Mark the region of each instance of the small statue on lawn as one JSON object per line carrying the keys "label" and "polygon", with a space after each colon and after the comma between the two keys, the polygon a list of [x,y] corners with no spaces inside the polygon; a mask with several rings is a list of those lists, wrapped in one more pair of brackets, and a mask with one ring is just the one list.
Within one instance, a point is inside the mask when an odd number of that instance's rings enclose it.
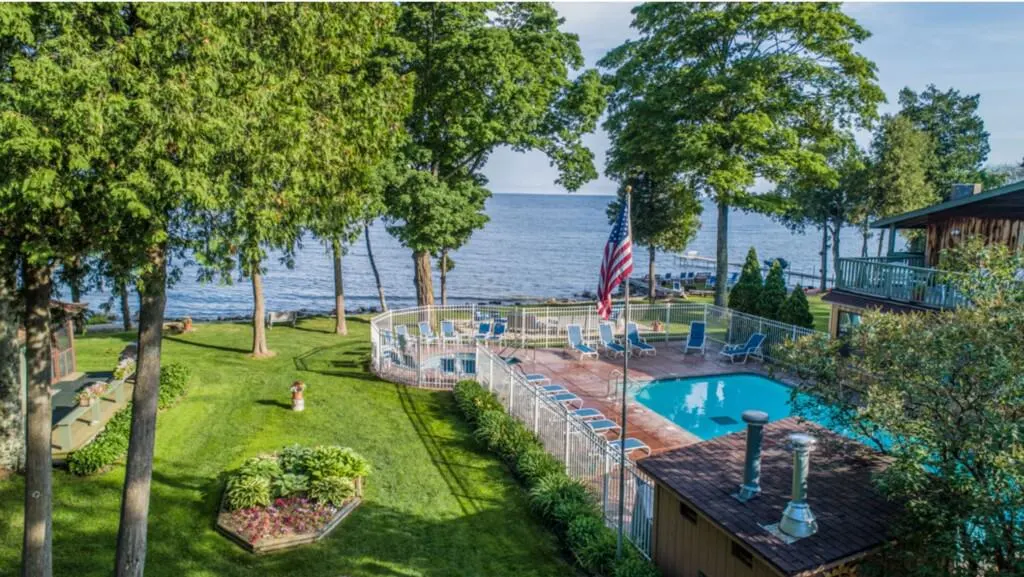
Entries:
{"label": "small statue on lawn", "polygon": [[296,380],[292,385],[290,389],[292,397],[292,407],[293,411],[304,411],[304,399],[303,394],[306,386],[303,381]]}

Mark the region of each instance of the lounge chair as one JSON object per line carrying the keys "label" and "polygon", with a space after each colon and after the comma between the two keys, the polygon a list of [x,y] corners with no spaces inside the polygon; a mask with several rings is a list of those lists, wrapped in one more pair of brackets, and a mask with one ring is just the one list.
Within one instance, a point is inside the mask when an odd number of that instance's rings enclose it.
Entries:
{"label": "lounge chair", "polygon": [[591,420],[586,422],[590,429],[596,433],[617,432],[621,433],[621,427],[613,421],[609,419],[601,419],[597,420]]}
{"label": "lounge chair", "polygon": [[438,339],[437,335],[433,331],[428,321],[420,321],[418,324],[420,342],[424,344],[431,344],[437,341]]}
{"label": "lounge chair", "polygon": [[574,402],[579,404],[577,408],[582,408],[583,400],[575,394],[566,392],[547,397],[553,401],[571,406]]}
{"label": "lounge chair", "polygon": [[727,286],[731,288],[738,282],[739,277],[740,273],[736,272],[731,272],[728,278]]}
{"label": "lounge chair", "polygon": [[575,416],[586,421],[592,419],[605,419],[605,416],[598,409],[592,408],[580,408],[570,412]]}
{"label": "lounge chair", "polygon": [[631,322],[627,324],[627,336],[631,349],[634,349],[639,356],[656,355],[656,350],[654,346],[647,344],[645,340],[639,335],[638,327],[635,323]]}
{"label": "lounge chair", "polygon": [[391,363],[398,364],[402,362],[398,352],[395,348],[395,342],[391,331],[385,330],[381,332],[383,341],[381,351],[390,361]]}
{"label": "lounge chair", "polygon": [[599,331],[600,339],[599,346],[604,349],[607,355],[613,357],[621,357],[626,353],[626,349],[615,340],[613,333],[613,325],[610,323],[602,322],[599,326]]}
{"label": "lounge chair", "polygon": [[403,338],[403,337],[407,340],[409,339],[409,335],[408,328],[404,325],[397,325],[395,328],[395,334],[396,338]]}
{"label": "lounge chair", "polygon": [[547,385],[544,385],[540,387],[541,392],[545,394],[551,395],[565,393],[569,392],[564,386],[557,384],[551,384]]}
{"label": "lounge chair", "polygon": [[706,278],[705,283],[705,289],[715,289],[717,282],[717,277],[715,274],[711,274]]}
{"label": "lounge chair", "polygon": [[490,336],[491,332],[491,324],[488,322],[479,322],[478,329],[474,337],[478,341],[484,341]]}
{"label": "lounge chair", "polygon": [[[651,448],[638,439],[631,437],[624,439],[625,447],[625,452],[627,455],[636,450],[644,451],[647,455],[651,454]],[[624,441],[620,440],[617,440],[609,442],[609,446],[616,454],[621,450],[620,445]]]}
{"label": "lounge chair", "polygon": [[528,383],[537,385],[546,384],[550,384],[550,379],[547,375],[539,373],[526,373],[521,364],[506,361],[516,369],[519,374],[525,378]]}
{"label": "lounge chair", "polygon": [[[696,276],[695,272],[692,271],[685,274],[684,283],[691,286],[695,284]],[[682,279],[682,274],[681,277]]]}
{"label": "lounge chair", "polygon": [[573,351],[579,353],[581,359],[588,357],[598,358],[598,352],[583,341],[581,327],[577,324],[571,324],[567,326],[567,335],[569,348]]}
{"label": "lounge chair", "polygon": [[503,320],[498,320],[494,325],[491,335],[487,336],[486,339],[490,342],[495,342],[500,343],[503,339],[506,331],[506,327],[507,323]]}
{"label": "lounge chair", "polygon": [[761,348],[766,337],[763,333],[753,333],[743,345],[728,345],[720,351],[720,355],[729,358],[731,362],[735,363],[737,358],[742,357],[744,364],[750,356],[763,359]]}
{"label": "lounge chair", "polygon": [[443,343],[454,343],[458,344],[461,340],[459,335],[456,330],[454,322],[450,320],[441,321],[441,339]]}
{"label": "lounge chair", "polygon": [[690,325],[688,338],[682,352],[685,354],[691,350],[695,350],[700,352],[702,356],[706,353],[706,342],[705,323],[701,321],[692,321]]}

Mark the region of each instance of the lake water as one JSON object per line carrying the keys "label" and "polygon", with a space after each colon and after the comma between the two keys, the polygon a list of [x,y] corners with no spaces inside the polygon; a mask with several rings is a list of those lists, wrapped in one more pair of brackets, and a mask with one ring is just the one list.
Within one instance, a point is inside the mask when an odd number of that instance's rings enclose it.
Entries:
{"label": "lake water", "polygon": [[[496,194],[488,201],[486,210],[491,222],[475,233],[467,245],[451,255],[457,265],[448,275],[450,304],[500,300],[508,301],[571,296],[596,289],[602,251],[610,230],[605,211],[611,197],[599,196]],[[333,310],[333,270],[329,254],[315,238],[307,237],[296,257],[294,270],[287,269],[273,257],[268,260],[264,284],[268,310]],[[819,263],[820,234],[815,229],[799,235],[763,215],[733,211],[730,220],[730,262],[742,262],[749,247],[755,246],[761,259],[783,257],[796,272],[816,273]],[[173,318],[188,315],[200,319],[248,315],[252,309],[251,284],[242,278],[231,285],[197,283],[195,269],[186,265],[180,281],[168,292],[167,316]],[[371,227],[371,241],[390,307],[415,305],[412,254],[389,235],[381,222]],[[378,305],[375,283],[367,257],[365,241],[361,236],[345,256],[344,269],[347,308],[351,310]],[[687,250],[694,250],[701,256],[714,258],[716,231],[716,210],[714,204],[705,201],[702,228]],[[841,245],[843,256],[859,253],[860,235],[851,228],[842,234]],[[678,272],[671,255],[658,255],[658,273]],[[97,292],[84,296],[94,310],[109,299],[109,295]],[[646,273],[647,254],[642,248],[636,252],[638,276]],[[440,298],[439,281],[435,280],[435,298]]]}

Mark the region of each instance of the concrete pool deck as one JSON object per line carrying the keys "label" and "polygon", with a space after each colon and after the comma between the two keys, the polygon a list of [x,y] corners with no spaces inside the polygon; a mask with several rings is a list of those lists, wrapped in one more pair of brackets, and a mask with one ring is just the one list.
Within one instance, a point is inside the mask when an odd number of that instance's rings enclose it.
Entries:
{"label": "concrete pool deck", "polygon": [[[553,383],[561,384],[584,400],[584,406],[596,408],[617,423],[621,424],[619,389],[609,386],[614,376],[621,387],[622,359],[610,359],[602,355],[598,360],[581,360],[564,349],[535,349],[524,355],[523,368],[530,373],[543,373],[550,377]],[[705,357],[695,353],[685,355],[681,352],[682,340],[653,343],[657,350],[656,356],[640,357],[634,356],[630,361],[630,379],[638,381],[670,377],[694,377],[727,373],[747,372],[768,376],[768,372],[760,361],[751,358],[746,364],[734,363],[719,355],[719,347],[709,343]],[[627,404],[627,436],[641,439],[656,453],[700,442],[701,439],[631,398]],[[635,454],[634,458],[642,457],[643,453]]]}

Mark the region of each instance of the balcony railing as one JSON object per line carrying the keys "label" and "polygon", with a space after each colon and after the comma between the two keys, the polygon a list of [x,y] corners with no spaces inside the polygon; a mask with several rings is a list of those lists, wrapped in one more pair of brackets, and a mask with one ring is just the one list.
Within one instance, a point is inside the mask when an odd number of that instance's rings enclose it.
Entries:
{"label": "balcony railing", "polygon": [[893,301],[934,308],[952,308],[969,304],[968,300],[952,286],[943,281],[948,272],[903,264],[915,255],[895,255],[891,257],[869,258],[841,258],[838,263],[836,288],[842,291],[876,297]]}

